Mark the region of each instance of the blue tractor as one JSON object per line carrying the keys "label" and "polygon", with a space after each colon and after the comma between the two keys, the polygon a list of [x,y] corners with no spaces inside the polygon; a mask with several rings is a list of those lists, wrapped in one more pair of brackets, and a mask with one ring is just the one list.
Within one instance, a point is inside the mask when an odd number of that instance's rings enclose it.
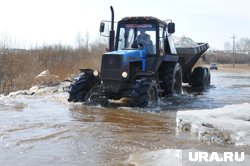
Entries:
{"label": "blue tractor", "polygon": [[[95,70],[87,69],[81,69],[81,73],[70,86],[68,102],[83,102],[89,100],[94,100],[103,105],[108,104],[109,99],[118,100],[122,98],[127,98],[131,99],[130,106],[143,107],[156,104],[159,98],[170,95],[177,95],[182,93],[182,83],[189,83],[192,87],[205,89],[210,83],[210,74],[209,69],[201,67],[193,69],[195,64],[201,56],[209,47],[207,43],[197,43],[197,47],[182,47],[176,48],[171,35],[175,32],[175,24],[171,21],[162,21],[154,17],[126,17],[118,22],[117,27],[116,38],[114,28],[114,12],[111,6],[111,28],[109,36],[109,52],[104,53],[102,56],[101,68],[100,72]],[[105,22],[101,22],[100,27],[100,33],[104,32],[105,26]]]}

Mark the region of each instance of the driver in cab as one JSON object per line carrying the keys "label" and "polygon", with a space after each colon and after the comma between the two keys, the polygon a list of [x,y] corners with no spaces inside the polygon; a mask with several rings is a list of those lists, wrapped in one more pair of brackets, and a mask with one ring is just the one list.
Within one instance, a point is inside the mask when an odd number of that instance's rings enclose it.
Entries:
{"label": "driver in cab", "polygon": [[153,52],[153,44],[150,38],[150,35],[146,34],[144,29],[142,29],[141,28],[140,33],[137,37],[137,40],[138,44],[142,45],[142,47],[146,48],[147,53],[149,54],[153,54],[154,50]]}

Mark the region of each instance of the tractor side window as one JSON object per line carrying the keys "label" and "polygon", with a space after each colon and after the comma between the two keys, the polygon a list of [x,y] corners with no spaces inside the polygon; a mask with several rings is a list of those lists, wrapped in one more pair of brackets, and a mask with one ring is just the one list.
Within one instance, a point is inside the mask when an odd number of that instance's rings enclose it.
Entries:
{"label": "tractor side window", "polygon": [[120,28],[119,40],[118,47],[120,49],[125,47],[125,34],[126,36],[125,32],[125,28]]}
{"label": "tractor side window", "polygon": [[163,55],[164,51],[164,43],[165,35],[164,30],[161,26],[159,29],[159,38],[160,42],[159,40],[160,55]]}
{"label": "tractor side window", "polygon": [[120,28],[119,38],[118,49],[126,49],[131,48],[131,46],[134,40],[134,30],[129,28]]}
{"label": "tractor side window", "polygon": [[168,33],[168,38],[170,49],[172,54],[177,54],[176,47],[175,49],[174,39],[173,41],[172,35],[169,35]]}

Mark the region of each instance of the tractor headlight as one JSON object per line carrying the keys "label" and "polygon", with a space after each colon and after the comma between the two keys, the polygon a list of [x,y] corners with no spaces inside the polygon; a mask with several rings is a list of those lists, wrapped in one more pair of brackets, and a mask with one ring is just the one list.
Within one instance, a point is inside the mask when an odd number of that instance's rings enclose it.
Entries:
{"label": "tractor headlight", "polygon": [[96,70],[94,70],[93,74],[96,78],[99,74],[100,73]]}
{"label": "tractor headlight", "polygon": [[123,78],[127,78],[128,77],[128,73],[126,72],[122,72],[122,76]]}

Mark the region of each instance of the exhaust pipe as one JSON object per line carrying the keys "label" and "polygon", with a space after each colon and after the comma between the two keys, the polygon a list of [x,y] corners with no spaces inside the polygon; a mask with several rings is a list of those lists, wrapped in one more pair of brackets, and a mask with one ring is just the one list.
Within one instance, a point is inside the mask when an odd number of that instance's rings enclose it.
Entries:
{"label": "exhaust pipe", "polygon": [[114,51],[114,42],[115,38],[114,23],[114,11],[112,6],[110,6],[111,14],[111,27],[109,41],[109,51]]}

